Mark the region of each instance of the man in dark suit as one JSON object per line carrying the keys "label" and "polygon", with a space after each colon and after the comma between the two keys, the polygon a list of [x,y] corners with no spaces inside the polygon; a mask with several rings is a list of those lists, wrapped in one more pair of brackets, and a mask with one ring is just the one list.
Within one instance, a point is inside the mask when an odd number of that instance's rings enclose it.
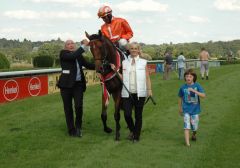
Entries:
{"label": "man in dark suit", "polygon": [[[94,70],[95,69],[95,65],[87,62],[82,55],[87,48],[88,44],[88,40],[83,40],[80,47],[76,50],[75,43],[71,40],[67,40],[65,43],[65,47],[60,53],[60,61],[62,72],[58,82],[58,86],[60,89],[61,95],[63,102],[68,132],[70,136],[74,136],[81,137],[82,135],[81,129],[82,127],[83,104],[83,94],[86,89],[86,81],[83,72],[82,66],[86,67],[86,68]],[[74,100],[74,104],[76,117],[74,125],[74,117],[72,103],[72,99]]]}

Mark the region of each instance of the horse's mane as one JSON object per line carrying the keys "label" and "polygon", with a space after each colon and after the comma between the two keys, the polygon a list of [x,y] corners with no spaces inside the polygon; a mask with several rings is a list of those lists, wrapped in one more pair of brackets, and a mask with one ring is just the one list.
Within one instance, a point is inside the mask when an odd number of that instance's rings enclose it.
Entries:
{"label": "horse's mane", "polygon": [[112,46],[112,48],[116,49],[116,47],[108,37],[104,36],[102,36],[103,40],[105,40],[105,43],[106,41],[108,45],[111,46]]}
{"label": "horse's mane", "polygon": [[108,55],[109,62],[112,63],[116,64],[116,47],[112,42],[110,39],[105,36],[102,36],[102,38],[105,42],[104,43],[106,44],[106,48],[107,47],[109,52]]}

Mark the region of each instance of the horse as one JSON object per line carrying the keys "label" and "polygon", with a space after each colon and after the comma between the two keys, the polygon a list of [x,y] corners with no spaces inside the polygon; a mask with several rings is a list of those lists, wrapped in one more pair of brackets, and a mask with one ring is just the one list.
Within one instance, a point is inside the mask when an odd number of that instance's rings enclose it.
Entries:
{"label": "horse", "polygon": [[120,120],[121,98],[121,92],[123,84],[121,80],[117,71],[113,71],[110,65],[110,64],[114,64],[117,70],[119,70],[121,65],[122,59],[116,47],[106,36],[102,35],[101,31],[99,31],[98,34],[94,34],[90,35],[86,32],[85,31],[86,36],[89,40],[89,42],[90,50],[93,56],[95,62],[96,70],[100,75],[100,78],[103,90],[102,99],[102,110],[101,117],[105,133],[111,133],[112,129],[111,128],[107,126],[107,111],[108,103],[110,95],[112,95],[114,102],[114,109],[115,107],[114,117],[116,125],[115,137],[115,141],[120,139]]}

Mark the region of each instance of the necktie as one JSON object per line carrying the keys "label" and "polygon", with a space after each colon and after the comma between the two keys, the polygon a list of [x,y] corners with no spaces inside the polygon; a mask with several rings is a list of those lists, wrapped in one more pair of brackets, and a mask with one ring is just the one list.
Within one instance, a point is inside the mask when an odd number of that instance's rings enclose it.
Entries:
{"label": "necktie", "polygon": [[76,58],[77,71],[76,77],[76,81],[80,81],[81,79],[80,69],[79,64]]}
{"label": "necktie", "polygon": [[135,63],[135,59],[133,57],[131,65],[134,65]]}

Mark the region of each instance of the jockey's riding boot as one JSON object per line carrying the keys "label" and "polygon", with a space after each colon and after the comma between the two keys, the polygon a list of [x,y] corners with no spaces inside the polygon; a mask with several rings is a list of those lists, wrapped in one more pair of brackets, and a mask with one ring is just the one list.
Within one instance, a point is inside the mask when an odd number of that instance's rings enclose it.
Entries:
{"label": "jockey's riding boot", "polygon": [[191,139],[192,141],[196,141],[197,140],[196,133],[198,132],[194,131],[193,132]]}

